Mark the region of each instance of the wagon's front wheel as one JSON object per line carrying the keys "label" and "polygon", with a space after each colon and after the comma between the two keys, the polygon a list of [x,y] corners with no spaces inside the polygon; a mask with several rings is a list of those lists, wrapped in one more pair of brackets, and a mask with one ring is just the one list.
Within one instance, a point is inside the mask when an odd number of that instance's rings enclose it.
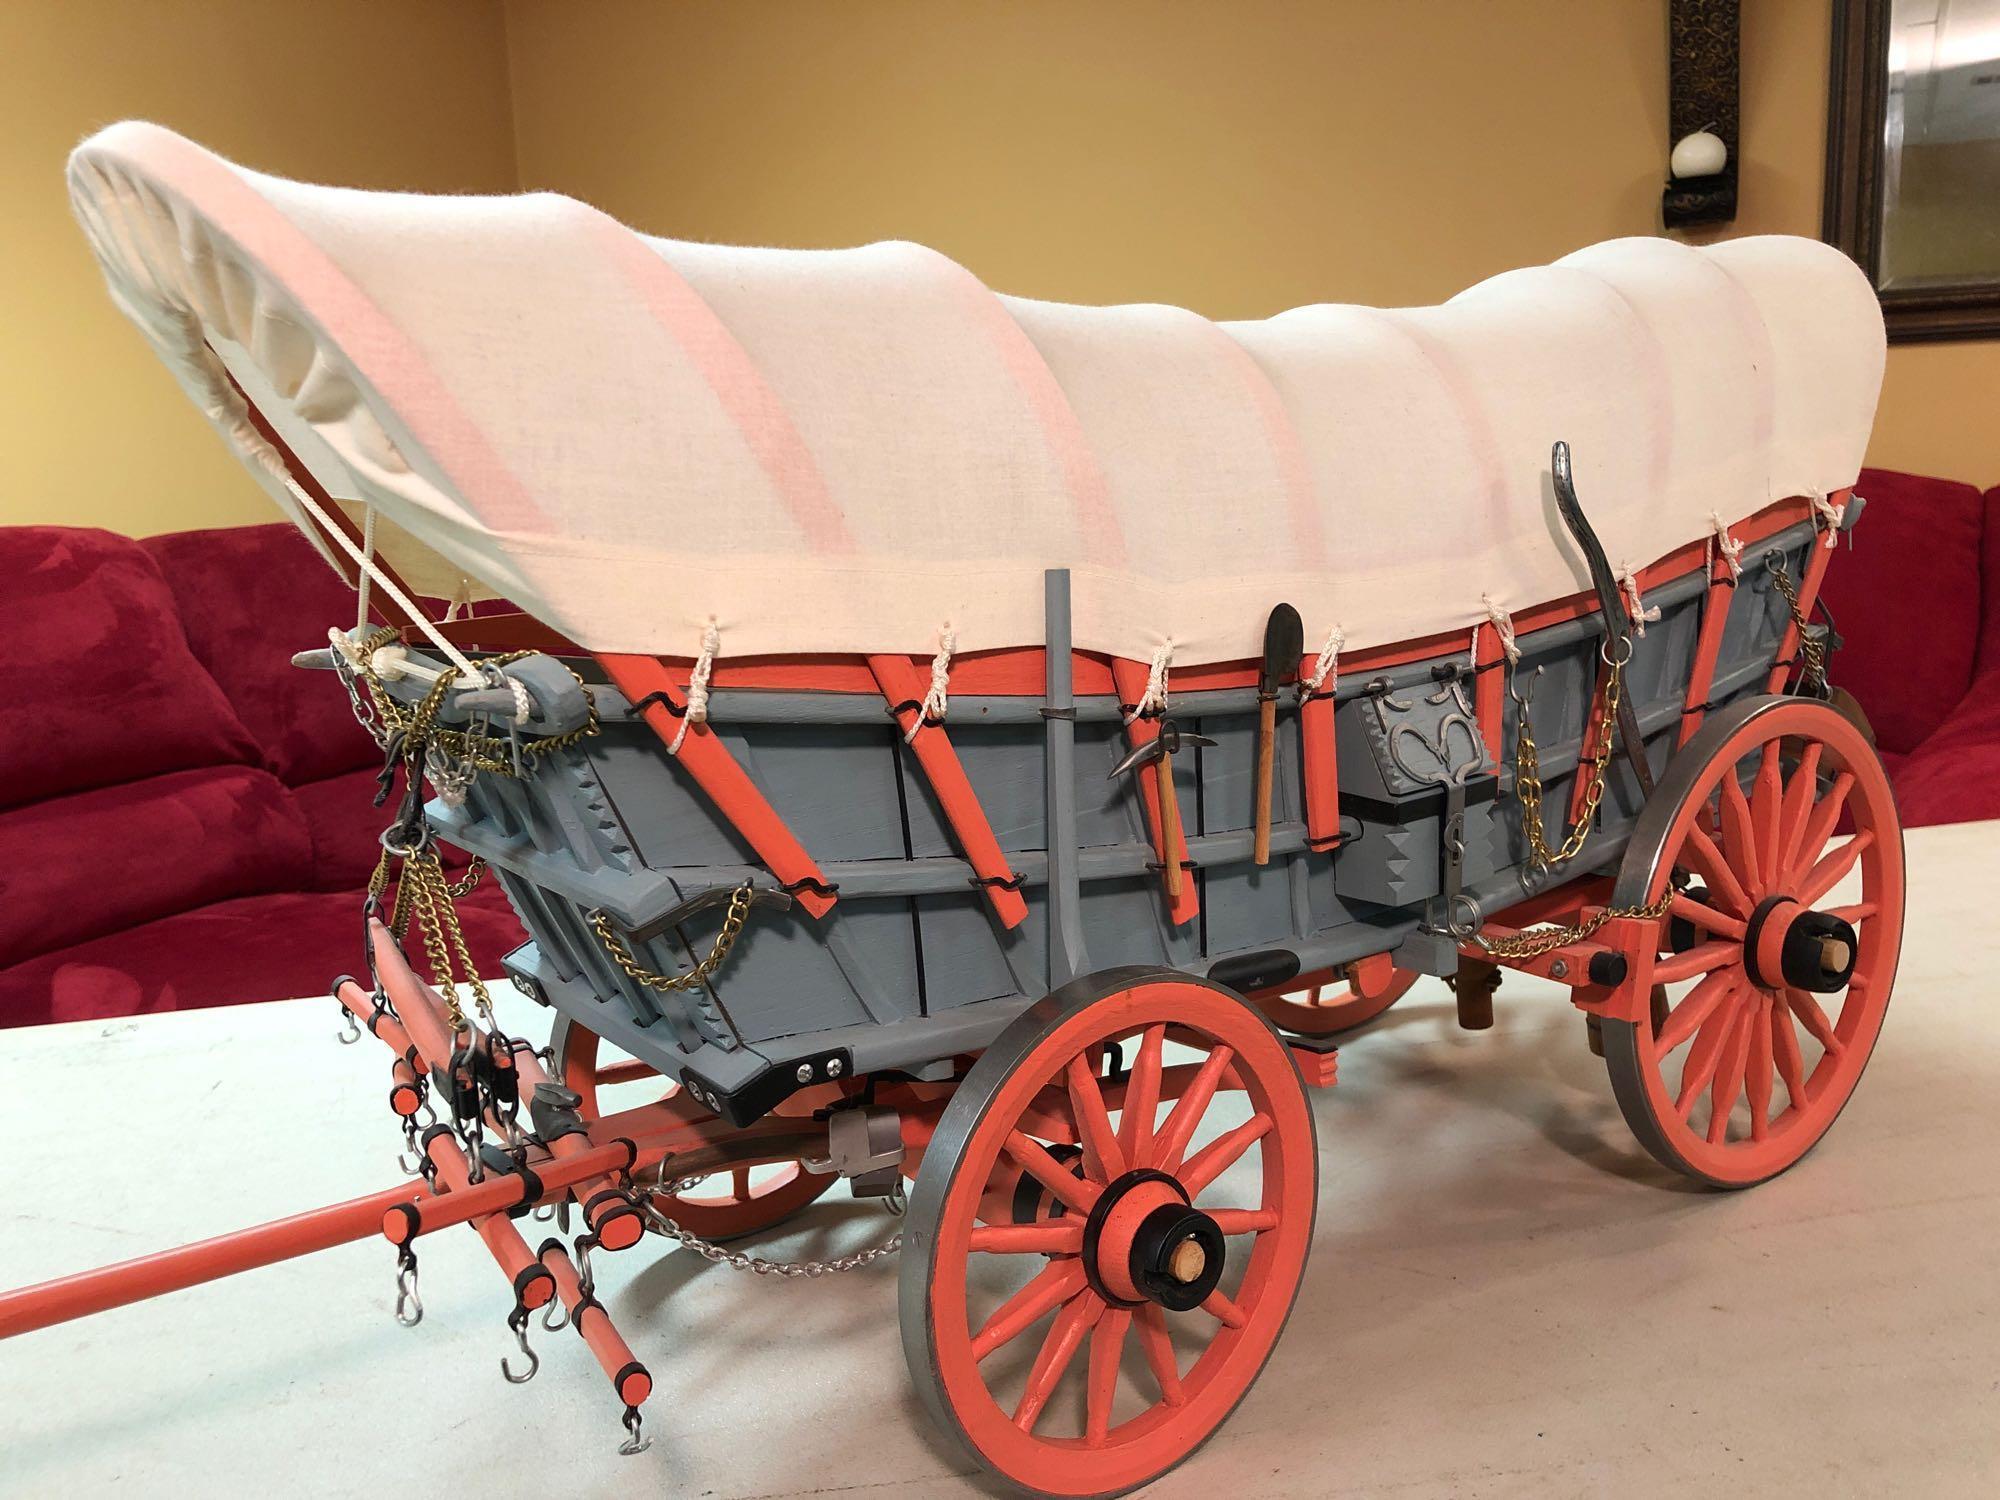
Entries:
{"label": "wagon's front wheel", "polygon": [[1666,899],[1671,881],[1681,885],[1657,928],[1654,979],[1668,988],[1667,1003],[1645,1019],[1604,1022],[1605,1057],[1618,1103],[1638,1138],[1659,1161],[1711,1185],[1736,1188],[1762,1182],[1796,1163],[1826,1132],[1850,1096],[1875,1045],[1895,976],[1904,916],[1904,859],[1900,824],[1886,774],[1872,747],[1852,722],[1823,702],[1766,697],[1723,710],[1682,750],[1634,829],[1612,902],[1619,907],[1643,906]]}
{"label": "wagon's front wheel", "polygon": [[1259,1374],[1289,1315],[1313,1233],[1317,1171],[1313,1120],[1294,1063],[1270,1024],[1231,992],[1170,970],[1123,969],[1076,982],[1037,1002],[988,1049],[956,1092],[927,1148],[910,1201],[900,1287],[903,1341],[913,1381],[936,1422],[993,1473],[1032,1495],[1072,1497],[1121,1495],[1179,1464],[1221,1424]]}

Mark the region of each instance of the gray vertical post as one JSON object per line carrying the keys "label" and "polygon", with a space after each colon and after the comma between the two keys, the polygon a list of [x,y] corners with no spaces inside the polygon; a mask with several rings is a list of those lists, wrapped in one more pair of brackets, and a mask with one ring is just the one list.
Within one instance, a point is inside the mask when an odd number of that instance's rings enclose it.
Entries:
{"label": "gray vertical post", "polygon": [[1087,961],[1081,920],[1078,860],[1078,821],[1075,777],[1070,572],[1064,568],[1045,571],[1045,767],[1048,874],[1048,971],[1051,990],[1084,972]]}

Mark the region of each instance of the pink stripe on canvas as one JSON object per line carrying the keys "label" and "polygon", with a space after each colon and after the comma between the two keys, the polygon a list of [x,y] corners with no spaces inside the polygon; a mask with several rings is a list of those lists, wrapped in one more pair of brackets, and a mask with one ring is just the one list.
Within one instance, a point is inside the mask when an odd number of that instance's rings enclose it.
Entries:
{"label": "pink stripe on canvas", "polygon": [[546,514],[459,405],[431,364],[385,312],[313,241],[260,194],[237,168],[164,128],[142,122],[125,122],[102,133],[95,148],[140,166],[161,185],[181,195],[278,282],[323,329],[410,430],[421,446],[492,529],[544,533],[554,530]]}
{"label": "pink stripe on canvas", "polygon": [[789,413],[741,343],[683,276],[633,231],[589,205],[563,199],[583,229],[626,278],[652,317],[684,352],[716,396],[802,532],[806,545],[817,554],[837,554],[854,552],[854,541],[816,460]]}
{"label": "pink stripe on canvas", "polygon": [[1254,355],[1225,329],[1203,317],[1200,322],[1212,337],[1218,350],[1241,378],[1257,408],[1285,494],[1298,566],[1319,568],[1328,562],[1322,519],[1304,450],[1296,428],[1278,390]]}

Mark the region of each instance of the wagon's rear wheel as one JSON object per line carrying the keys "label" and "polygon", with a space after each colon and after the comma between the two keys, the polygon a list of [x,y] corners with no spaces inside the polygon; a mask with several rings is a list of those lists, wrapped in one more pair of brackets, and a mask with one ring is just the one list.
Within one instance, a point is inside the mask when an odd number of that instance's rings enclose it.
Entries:
{"label": "wagon's rear wheel", "polygon": [[1256,997],[1260,1009],[1281,1029],[1305,1036],[1328,1037],[1352,1030],[1382,1014],[1413,987],[1419,975],[1393,966],[1385,953],[1344,966],[1341,978],[1333,983]]}
{"label": "wagon's rear wheel", "polygon": [[[652,1194],[652,1202],[660,1212],[701,1238],[720,1243],[771,1228],[815,1201],[831,1187],[836,1177],[808,1172],[800,1162],[724,1168],[682,1192]],[[559,1078],[581,1097],[580,1109],[585,1119],[677,1095],[679,1086],[644,1064],[628,1059],[601,1059],[601,1040],[589,1029],[564,1017],[558,1020],[551,1040]]]}
{"label": "wagon's rear wheel", "polygon": [[1619,1105],[1641,1142],[1662,1163],[1715,1186],[1744,1187],[1766,1180],[1797,1162],[1827,1130],[1849,1098],[1873,1049],[1895,976],[1904,914],[1904,865],[1900,825],[1888,781],[1874,750],[1848,719],[1817,700],[1755,699],[1723,711],[1684,749],[1639,820],[1621,870],[1614,905],[1644,905],[1664,897],[1676,870],[1687,884],[1659,926],[1656,980],[1670,987],[1666,1012],[1644,1022],[1605,1022],[1605,1056]]}
{"label": "wagon's rear wheel", "polygon": [[[983,1055],[954,1095],[927,1150],[911,1197],[901,1277],[901,1325],[911,1376],[934,1419],[992,1472],[1029,1493],[1062,1497],[1118,1495],[1154,1479],[1189,1455],[1229,1414],[1261,1370],[1289,1314],[1312,1236],[1317,1178],[1313,1120],[1291,1057],[1267,1021],[1230,992],[1169,970],[1122,969],[1067,985],[1026,1012]],[[1124,1042],[1129,1072],[1103,1074],[1109,1042]]]}

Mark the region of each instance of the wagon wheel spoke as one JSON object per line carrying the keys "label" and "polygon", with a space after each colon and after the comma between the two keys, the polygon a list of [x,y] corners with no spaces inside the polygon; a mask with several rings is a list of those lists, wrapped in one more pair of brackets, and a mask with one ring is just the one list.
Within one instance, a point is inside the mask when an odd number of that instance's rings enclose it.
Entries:
{"label": "wagon wheel spoke", "polygon": [[1219,1044],[1211,1052],[1176,1103],[1155,1141],[1150,1164],[1159,1171],[1174,1172],[1180,1165],[1182,1156],[1215,1094],[1222,1077],[1234,1056],[1233,1048]]}
{"label": "wagon wheel spoke", "polygon": [[1186,1399],[1176,1356],[1162,1310],[1159,1306],[1149,1303],[1136,1310],[1135,1317],[1143,1353],[1159,1387],[1163,1402],[1170,1407],[1183,1405]]}
{"label": "wagon wheel spoke", "polygon": [[1769,995],[1761,995],[1746,1011],[1745,1025],[1748,1033],[1748,1053],[1745,1068],[1745,1096],[1750,1112],[1751,1139],[1761,1141],[1767,1137],[1774,1071],[1773,1043],[1771,1016],[1775,1003]]}
{"label": "wagon wheel spoke", "polygon": [[1733,766],[1726,770],[1721,783],[1721,801],[1723,848],[1730,857],[1733,867],[1743,875],[1745,891],[1755,891],[1762,886],[1756,837],[1751,811],[1737,776],[1737,768]]}
{"label": "wagon wheel spoke", "polygon": [[1080,1179],[1038,1142],[1017,1129],[1009,1133],[1002,1147],[1006,1153],[1055,1197],[1079,1214],[1087,1214],[1101,1191],[1100,1184]]}
{"label": "wagon wheel spoke", "polygon": [[1212,1315],[1226,1327],[1236,1329],[1245,1326],[1248,1320],[1246,1311],[1218,1289],[1210,1293],[1200,1305],[1202,1309]]}
{"label": "wagon wheel spoke", "polygon": [[1264,1137],[1273,1128],[1274,1122],[1268,1114],[1259,1112],[1242,1125],[1218,1137],[1185,1163],[1179,1174],[1182,1185],[1191,1199],[1196,1198],[1243,1155],[1251,1145]]}
{"label": "wagon wheel spoke", "polygon": [[1654,967],[1654,982],[1668,984],[1743,964],[1743,947],[1740,941],[1717,940],[1699,944],[1685,952],[1661,959]]}
{"label": "wagon wheel spoke", "polygon": [[1768,1025],[1775,1068],[1779,1078],[1785,1085],[1790,1107],[1802,1110],[1808,1101],[1802,1054],[1789,1007],[1773,1003],[1768,1012]]}
{"label": "wagon wheel spoke", "polygon": [[1081,1253],[1085,1226],[1080,1222],[1068,1223],[1058,1222],[1026,1225],[982,1225],[971,1231],[970,1244],[974,1251],[1001,1254],[1076,1255]]}
{"label": "wagon wheel spoke", "polygon": [[1118,1134],[1121,1152],[1129,1166],[1139,1169],[1149,1165],[1163,1070],[1162,1055],[1166,1026],[1156,1024],[1146,1028],[1142,1036],[1121,1108]]}
{"label": "wagon wheel spoke", "polygon": [[1726,1138],[1730,1117],[1736,1101],[1744,1086],[1749,1034],[1753,1017],[1758,1012],[1758,999],[1754,996],[1750,1001],[1737,1005],[1710,1093],[1711,1105],[1708,1138],[1711,1143],[1720,1143]]}
{"label": "wagon wheel spoke", "polygon": [[1788,871],[1794,866],[1809,816],[1818,792],[1818,769],[1823,747],[1816,740],[1806,745],[1786,787],[1780,817],[1779,856],[1774,868]]}
{"label": "wagon wheel spoke", "polygon": [[1734,912],[1747,917],[1752,911],[1754,904],[1738,879],[1736,874],[1711,836],[1697,827],[1689,830],[1683,852],[1686,861],[1702,878],[1715,898]]}
{"label": "wagon wheel spoke", "polygon": [[1066,1069],[1067,1088],[1071,1112],[1083,1150],[1086,1174],[1098,1182],[1108,1182],[1125,1171],[1124,1157],[1111,1123],[1096,1075],[1086,1058],[1080,1055],[1071,1060]]}
{"label": "wagon wheel spoke", "polygon": [[1085,1442],[1091,1446],[1101,1446],[1106,1439],[1118,1386],[1121,1360],[1132,1318],[1131,1310],[1111,1307],[1100,1317],[1092,1331],[1087,1376]]}
{"label": "wagon wheel spoke", "polygon": [[971,1339],[974,1358],[981,1361],[1024,1332],[1048,1312],[1073,1297],[1086,1286],[1086,1274],[1079,1260],[1060,1260],[1051,1262],[997,1308]]}
{"label": "wagon wheel spoke", "polygon": [[1828,914],[1845,921],[1858,928],[1862,922],[1875,916],[1878,910],[1877,902],[1863,901],[1849,905],[1830,908]]}
{"label": "wagon wheel spoke", "polygon": [[1013,1418],[1015,1425],[1025,1431],[1031,1432],[1049,1400],[1070,1366],[1078,1349],[1106,1306],[1093,1294],[1087,1292],[1073,1298],[1061,1311],[1052,1324],[1037,1355]]}
{"label": "wagon wheel spoke", "polygon": [[1778,862],[1784,784],[1779,757],[1779,742],[1771,741],[1765,746],[1753,784],[1751,807],[1759,869],[1774,872],[1781,868]]}
{"label": "wagon wheel spoke", "polygon": [[1747,926],[1743,920],[1720,911],[1684,893],[1675,893],[1670,909],[1671,913],[1683,918],[1695,926],[1718,937],[1732,938],[1741,941],[1746,934]]}
{"label": "wagon wheel spoke", "polygon": [[1278,1215],[1274,1212],[1261,1209],[1225,1209],[1212,1211],[1210,1217],[1225,1236],[1248,1233],[1257,1234],[1276,1228],[1279,1222]]}
{"label": "wagon wheel spoke", "polygon": [[1659,1029],[1656,1043],[1659,1056],[1665,1057],[1695,1034],[1720,1005],[1727,1004],[1731,998],[1747,981],[1740,969],[1726,968],[1709,974],[1672,1008],[1664,1025]]}
{"label": "wagon wheel spoke", "polygon": [[1802,905],[1813,906],[1844,879],[1873,842],[1873,831],[1863,830],[1854,835],[1842,846],[1823,856],[1801,880],[1798,889],[1798,899]]}
{"label": "wagon wheel spoke", "polygon": [[1801,990],[1788,986],[1784,991],[1786,1002],[1799,1021],[1830,1056],[1838,1056],[1844,1045],[1822,1008],[1813,996]]}
{"label": "wagon wheel spoke", "polygon": [[1844,769],[1836,776],[1825,794],[1815,806],[1800,837],[1794,859],[1787,872],[1787,878],[1794,880],[1810,864],[1817,861],[1837,825],[1855,783],[1854,772]]}
{"label": "wagon wheel spoke", "polygon": [[1688,1118],[1698,1097],[1713,1081],[1741,1004],[1739,994],[1732,994],[1726,1002],[1718,1006],[1707,1022],[1698,1029],[1694,1042],[1683,1065],[1681,1090],[1676,1100],[1676,1107],[1683,1121]]}

